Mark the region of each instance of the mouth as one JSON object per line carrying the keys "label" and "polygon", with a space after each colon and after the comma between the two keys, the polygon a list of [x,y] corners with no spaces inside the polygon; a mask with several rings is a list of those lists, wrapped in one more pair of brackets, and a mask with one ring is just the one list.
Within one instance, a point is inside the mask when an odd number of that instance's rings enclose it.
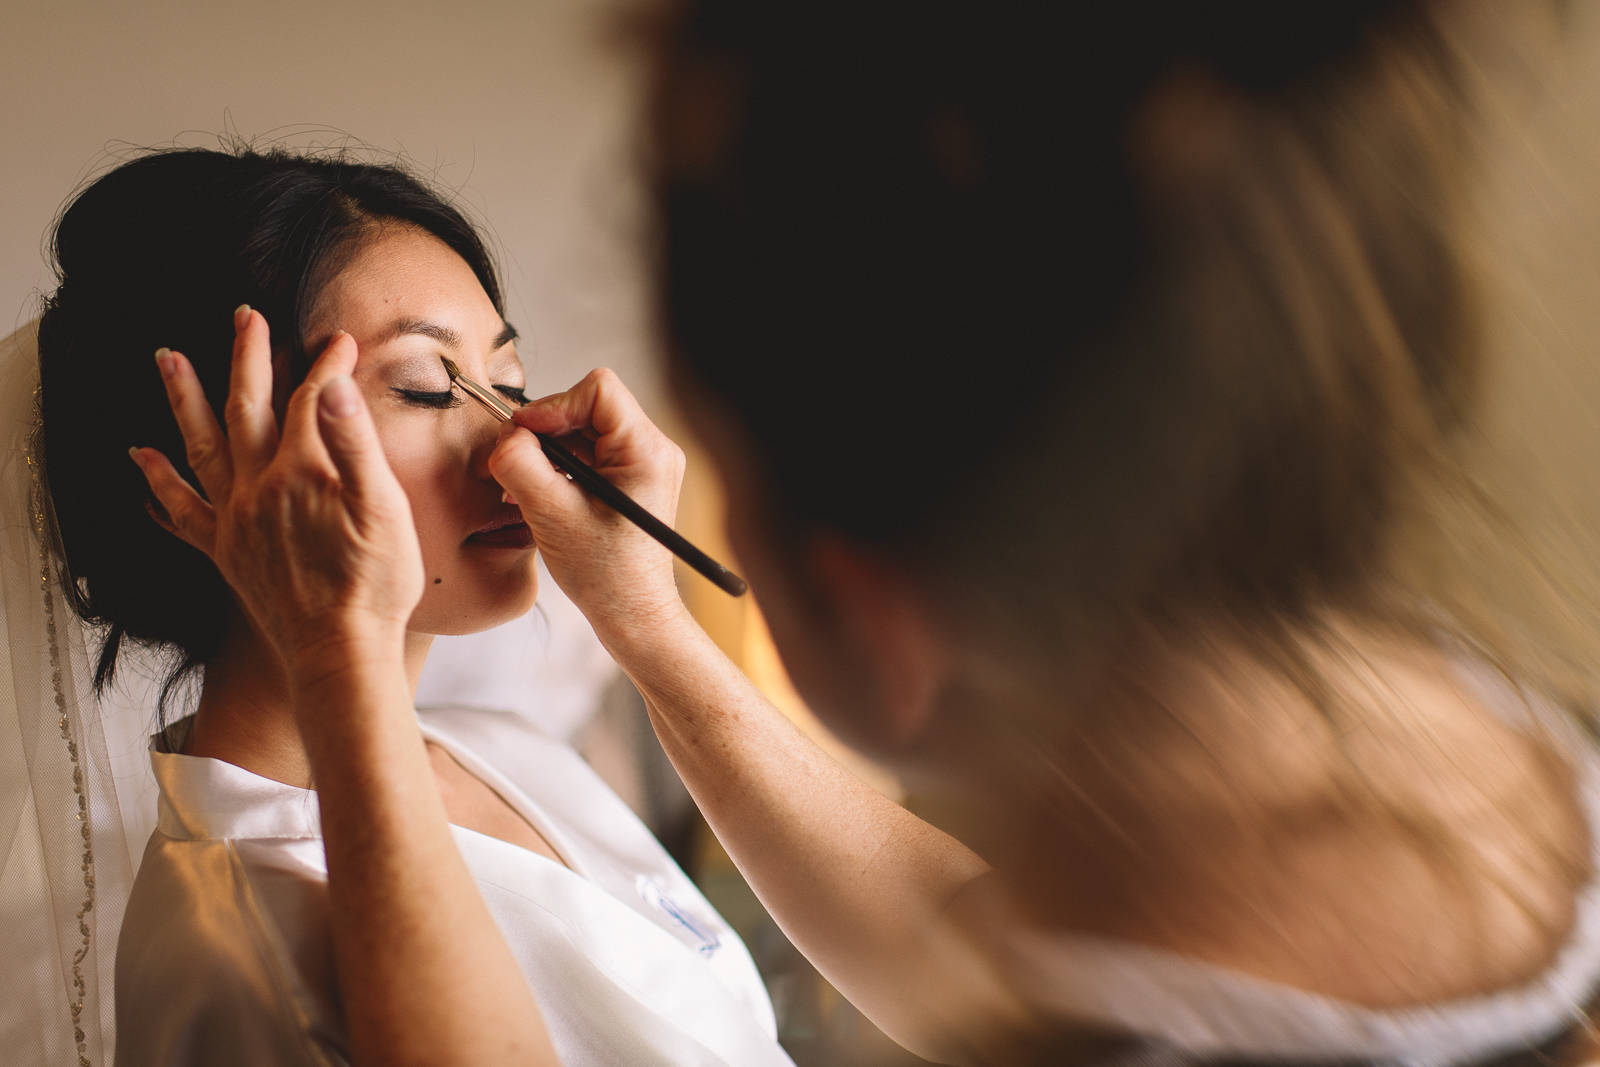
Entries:
{"label": "mouth", "polygon": [[499,514],[468,537],[465,544],[499,548],[524,549],[533,546],[532,532],[517,509],[511,508]]}

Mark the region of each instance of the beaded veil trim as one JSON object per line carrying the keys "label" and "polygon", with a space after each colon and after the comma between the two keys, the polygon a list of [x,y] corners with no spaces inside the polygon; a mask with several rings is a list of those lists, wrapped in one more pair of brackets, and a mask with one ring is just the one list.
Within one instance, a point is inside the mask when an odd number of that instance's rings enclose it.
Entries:
{"label": "beaded veil trim", "polygon": [[[95,879],[93,846],[86,779],[82,768],[78,741],[75,735],[69,702],[64,691],[60,639],[50,585],[54,580],[49,549],[51,530],[37,449],[42,434],[37,414],[31,447],[25,459],[30,469],[32,516],[38,554],[40,589],[46,625],[49,663],[60,734],[70,762],[82,850],[81,862],[83,897],[75,915],[81,942],[73,954],[71,965],[71,1024],[80,1067],[93,1067],[89,1058],[83,1015],[87,994],[87,983],[82,967],[91,949],[92,930],[89,917],[95,906]],[[35,412],[39,411],[40,390],[35,388]]]}

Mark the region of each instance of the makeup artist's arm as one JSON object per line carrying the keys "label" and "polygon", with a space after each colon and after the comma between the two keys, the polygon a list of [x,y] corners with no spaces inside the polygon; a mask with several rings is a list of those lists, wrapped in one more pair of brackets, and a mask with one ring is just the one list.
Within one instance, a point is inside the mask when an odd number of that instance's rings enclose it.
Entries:
{"label": "makeup artist's arm", "polygon": [[293,708],[317,787],[329,873],[330,929],[354,1064],[556,1064],[534,997],[484,903],[454,843],[415,718],[402,653],[405,625],[423,587],[422,566],[408,503],[384,458],[359,393],[347,376],[356,359],[354,341],[336,337],[291,400],[280,437],[273,414],[269,340],[260,314],[241,313],[224,437],[184,356],[171,353],[161,367],[193,468],[207,495],[203,500],[154,449],[134,454],[177,534],[213,559],[288,672]]}
{"label": "makeup artist's arm", "polygon": [[[588,617],[597,634],[642,694],[662,744],[720,841],[785,933],[838,989],[895,1039],[926,1055],[940,1055],[924,994],[946,993],[960,966],[941,967],[945,905],[959,889],[987,870],[986,864],[959,842],[890,801],[833,760],[778,712],[693,621],[677,593],[669,554],[615,514],[587,497],[550,466],[532,435],[508,429],[490,460],[490,470],[520,504],[552,574]],[[663,520],[672,521],[683,468],[683,453],[653,426],[613,373],[598,370],[565,394],[537,401],[517,413],[517,424],[549,433],[582,432],[593,441],[595,467]]]}

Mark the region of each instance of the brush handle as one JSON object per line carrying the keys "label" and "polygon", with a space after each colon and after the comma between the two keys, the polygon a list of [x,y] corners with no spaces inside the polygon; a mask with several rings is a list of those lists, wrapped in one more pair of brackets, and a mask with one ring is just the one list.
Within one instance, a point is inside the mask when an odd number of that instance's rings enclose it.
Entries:
{"label": "brush handle", "polygon": [[[544,434],[534,432],[546,456],[584,489],[611,507],[724,591],[734,596],[743,595],[747,589],[745,581],[727,569],[662,522],[563,446]],[[513,410],[492,391],[460,374],[459,367],[449,358],[441,356],[441,361],[452,382],[485,407],[498,421],[512,421],[514,416]]]}
{"label": "brush handle", "polygon": [[535,433],[544,452],[553,464],[570,475],[575,483],[631,521],[649,535],[718,587],[733,596],[740,596],[746,592],[748,584],[660,520],[563,446],[549,437]]}

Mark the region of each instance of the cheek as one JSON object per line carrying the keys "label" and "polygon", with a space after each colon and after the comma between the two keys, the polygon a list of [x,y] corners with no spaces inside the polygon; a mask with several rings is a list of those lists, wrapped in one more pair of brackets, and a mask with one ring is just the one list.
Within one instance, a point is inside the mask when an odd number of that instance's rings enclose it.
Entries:
{"label": "cheek", "polygon": [[499,503],[499,488],[472,472],[470,440],[437,420],[400,417],[377,422],[384,454],[409,502],[425,569],[424,594],[410,620],[415,631],[436,634],[475,633],[528,611],[538,590],[533,554],[494,556],[464,546],[468,534]]}
{"label": "cheek", "polygon": [[384,433],[384,427],[380,427],[380,439],[391,468],[409,501],[425,564],[431,570],[442,564],[459,545],[463,535],[460,531],[465,521],[463,502],[465,483],[463,475],[464,463],[434,438],[421,433]]}

